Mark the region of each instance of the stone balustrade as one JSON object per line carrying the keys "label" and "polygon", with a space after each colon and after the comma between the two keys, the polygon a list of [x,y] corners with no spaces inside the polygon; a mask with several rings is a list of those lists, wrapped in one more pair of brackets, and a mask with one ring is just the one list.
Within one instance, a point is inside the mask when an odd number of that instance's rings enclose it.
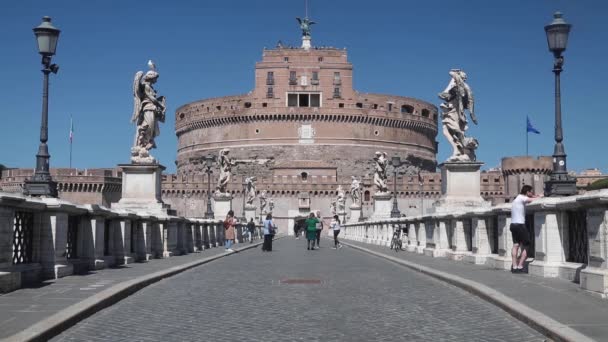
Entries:
{"label": "stone balustrade", "polygon": [[[583,195],[559,198],[539,198],[527,206],[526,224],[532,240],[528,255],[534,260],[528,266],[530,274],[543,277],[558,277],[579,283],[580,287],[604,298],[608,297],[608,190],[591,191]],[[441,257],[508,270],[511,265],[511,251],[513,244],[509,227],[511,222],[510,214],[511,206],[509,203],[487,208],[472,209],[468,211],[431,214],[420,216],[379,220],[344,224],[341,233],[343,239],[357,241],[365,243],[389,246],[394,229],[398,228],[407,234],[402,236],[403,248],[409,251],[433,257]]]}
{"label": "stone balustrade", "polygon": [[[110,209],[96,205],[78,205],[52,198],[30,198],[17,194],[0,192],[0,293],[11,291],[19,288],[24,285],[107,267],[135,262],[146,262],[152,259],[199,252],[210,248],[224,245],[224,228],[221,220],[193,219],[171,216],[156,216],[144,213]],[[237,243],[243,242],[244,225],[237,225]]]}

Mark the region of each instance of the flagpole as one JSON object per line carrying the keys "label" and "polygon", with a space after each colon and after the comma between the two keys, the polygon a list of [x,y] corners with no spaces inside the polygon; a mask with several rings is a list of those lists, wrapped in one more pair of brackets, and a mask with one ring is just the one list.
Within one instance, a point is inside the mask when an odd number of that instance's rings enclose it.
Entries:
{"label": "flagpole", "polygon": [[528,133],[526,129],[526,156],[529,156],[528,149],[528,141],[529,131]]}
{"label": "flagpole", "polygon": [[72,166],[72,152],[73,134],[73,119],[71,115],[70,120],[70,126],[69,139],[70,143],[69,150],[69,167],[71,170]]}

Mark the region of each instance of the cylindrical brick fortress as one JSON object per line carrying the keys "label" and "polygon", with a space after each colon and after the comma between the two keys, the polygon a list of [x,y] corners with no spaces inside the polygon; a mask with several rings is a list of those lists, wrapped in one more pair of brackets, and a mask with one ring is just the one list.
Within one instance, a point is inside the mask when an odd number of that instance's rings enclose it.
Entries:
{"label": "cylindrical brick fortress", "polygon": [[345,50],[332,48],[301,49],[280,47],[272,50],[264,50],[263,59],[256,64],[256,86],[249,94],[208,99],[187,104],[176,109],[175,128],[178,139],[177,168],[179,174],[200,175],[204,170],[203,156],[217,153],[221,148],[229,148],[231,157],[237,160],[236,174],[259,175],[270,175],[272,166],[295,160],[321,160],[336,166],[340,176],[361,176],[371,171],[372,159],[376,151],[387,152],[389,158],[397,154],[414,169],[434,171],[436,163],[437,108],[433,104],[408,97],[376,94],[363,94],[352,89],[352,65],[348,62]]}

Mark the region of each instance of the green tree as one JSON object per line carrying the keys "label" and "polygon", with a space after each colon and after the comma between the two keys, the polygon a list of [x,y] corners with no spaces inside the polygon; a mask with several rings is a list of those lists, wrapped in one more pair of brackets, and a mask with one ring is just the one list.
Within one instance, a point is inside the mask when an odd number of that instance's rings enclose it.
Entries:
{"label": "green tree", "polygon": [[592,183],[587,186],[587,190],[596,190],[601,189],[608,188],[608,178],[604,178],[596,181]]}

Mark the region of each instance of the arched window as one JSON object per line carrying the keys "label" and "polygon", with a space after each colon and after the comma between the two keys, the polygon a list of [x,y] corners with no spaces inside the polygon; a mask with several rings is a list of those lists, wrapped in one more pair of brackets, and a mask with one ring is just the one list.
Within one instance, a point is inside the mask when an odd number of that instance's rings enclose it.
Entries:
{"label": "arched window", "polygon": [[365,191],[364,194],[364,201],[370,201],[370,191]]}
{"label": "arched window", "polygon": [[414,107],[413,107],[409,105],[402,105],[401,108],[401,113],[403,113],[412,114],[414,111]]}
{"label": "arched window", "polygon": [[308,173],[304,172],[302,172],[301,175],[302,181],[307,181],[308,175]]}
{"label": "arched window", "polygon": [[429,111],[428,109],[424,109],[421,111],[421,115],[424,117],[428,118],[429,116]]}

